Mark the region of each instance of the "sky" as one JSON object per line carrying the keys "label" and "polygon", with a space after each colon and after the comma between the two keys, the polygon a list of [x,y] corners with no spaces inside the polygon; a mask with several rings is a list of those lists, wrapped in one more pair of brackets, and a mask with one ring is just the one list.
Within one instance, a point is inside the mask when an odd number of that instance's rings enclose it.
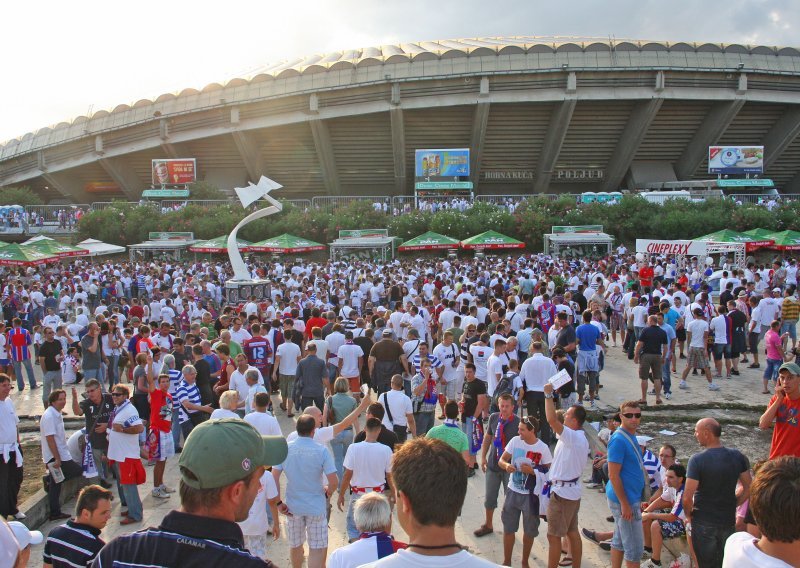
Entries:
{"label": "sky", "polygon": [[3,6],[4,27],[0,39],[0,142],[79,116],[190,87],[195,88],[241,76],[259,66],[313,54],[387,44],[427,40],[514,35],[607,37],[649,40],[716,42],[788,46],[800,46],[800,0],[727,0],[713,3],[706,0],[564,0],[555,3],[538,0],[406,0],[399,2],[369,0],[296,0],[292,2],[231,0],[219,2],[174,0],[123,2],[88,0],[62,2],[43,0],[39,2],[13,2]]}

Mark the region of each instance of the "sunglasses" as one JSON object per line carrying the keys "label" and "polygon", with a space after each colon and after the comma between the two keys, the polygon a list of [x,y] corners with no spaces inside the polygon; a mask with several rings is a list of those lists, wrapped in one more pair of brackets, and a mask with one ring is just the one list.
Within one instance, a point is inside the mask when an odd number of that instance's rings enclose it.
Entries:
{"label": "sunglasses", "polygon": [[125,393],[117,393],[115,392],[110,394],[112,395],[110,396],[115,397],[121,397],[125,396]]}
{"label": "sunglasses", "polygon": [[637,413],[622,413],[621,416],[622,416],[629,419],[638,418],[636,419],[641,418],[642,414],[641,412]]}

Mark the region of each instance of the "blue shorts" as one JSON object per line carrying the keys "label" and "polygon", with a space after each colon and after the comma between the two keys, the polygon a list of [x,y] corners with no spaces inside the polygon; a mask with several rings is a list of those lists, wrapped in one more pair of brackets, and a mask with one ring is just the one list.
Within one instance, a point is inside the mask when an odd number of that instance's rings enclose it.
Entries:
{"label": "blue shorts", "polygon": [[663,538],[667,539],[679,537],[685,535],[685,527],[683,521],[679,519],[672,522],[658,520],[660,526]]}
{"label": "blue shorts", "polygon": [[0,366],[8,366],[11,364],[9,359],[5,358],[7,359],[0,359]]}

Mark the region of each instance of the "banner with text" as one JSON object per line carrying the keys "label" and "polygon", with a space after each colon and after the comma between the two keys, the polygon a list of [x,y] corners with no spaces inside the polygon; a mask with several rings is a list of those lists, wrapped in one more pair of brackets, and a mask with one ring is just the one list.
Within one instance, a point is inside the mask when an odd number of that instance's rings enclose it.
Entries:
{"label": "banner with text", "polygon": [[707,242],[691,240],[666,240],[636,239],[636,252],[658,255],[680,255],[703,256],[707,255]]}
{"label": "banner with text", "polygon": [[192,183],[196,181],[196,159],[155,159],[151,161],[152,179],[152,185],[182,185]]}

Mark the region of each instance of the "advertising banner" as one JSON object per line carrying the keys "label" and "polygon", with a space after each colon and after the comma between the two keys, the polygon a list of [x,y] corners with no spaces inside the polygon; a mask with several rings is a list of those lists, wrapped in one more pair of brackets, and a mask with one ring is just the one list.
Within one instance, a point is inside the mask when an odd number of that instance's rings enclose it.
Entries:
{"label": "advertising banner", "polygon": [[658,255],[676,255],[705,256],[707,252],[707,242],[692,240],[668,240],[646,239],[636,239],[636,252]]}
{"label": "advertising banner", "polygon": [[388,229],[365,229],[361,230],[339,230],[339,239],[369,238],[384,238],[388,237]]}
{"label": "advertising banner", "polygon": [[194,232],[149,232],[149,240],[194,240]]}
{"label": "advertising banner", "polygon": [[196,159],[155,159],[151,161],[152,185],[182,185],[192,183],[196,181]]}
{"label": "advertising banner", "polygon": [[749,174],[747,173],[759,174],[763,172],[764,154],[764,146],[710,146],[708,156],[708,172],[716,174]]}
{"label": "advertising banner", "polygon": [[576,225],[574,226],[551,226],[551,234],[587,233],[598,233],[603,232],[603,225]]}
{"label": "advertising banner", "polygon": [[451,182],[466,181],[470,174],[470,149],[439,149],[415,150],[415,182],[423,182],[449,181]]}

